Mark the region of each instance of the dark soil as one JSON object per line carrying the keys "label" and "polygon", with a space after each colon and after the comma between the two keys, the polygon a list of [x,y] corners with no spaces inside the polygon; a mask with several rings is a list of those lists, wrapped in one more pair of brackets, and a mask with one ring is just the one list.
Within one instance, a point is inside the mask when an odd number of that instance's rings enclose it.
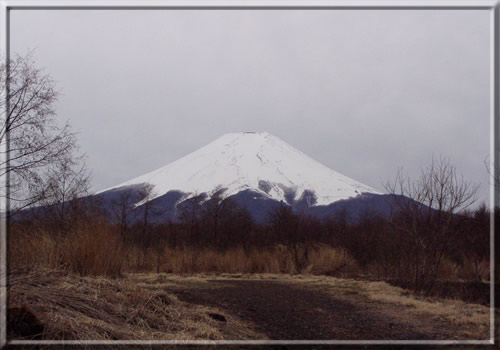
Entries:
{"label": "dark soil", "polygon": [[182,300],[192,303],[215,306],[242,319],[253,322],[259,332],[266,334],[272,340],[385,340],[390,339],[409,340],[454,339],[447,324],[437,321],[432,321],[424,315],[418,320],[412,319],[394,305],[370,306],[355,301],[361,297],[354,294],[350,302],[344,298],[337,298],[319,290],[272,281],[216,280],[210,282],[210,287],[185,288],[171,290]]}
{"label": "dark soil", "polygon": [[8,326],[7,325],[8,338],[22,338],[30,340],[37,340],[41,339],[45,328],[39,320],[25,305],[21,307],[12,307],[7,310],[7,314]]}

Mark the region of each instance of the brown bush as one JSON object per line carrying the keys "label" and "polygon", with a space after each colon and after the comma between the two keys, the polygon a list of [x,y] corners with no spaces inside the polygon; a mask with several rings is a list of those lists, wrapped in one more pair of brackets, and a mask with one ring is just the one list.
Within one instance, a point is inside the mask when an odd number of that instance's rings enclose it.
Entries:
{"label": "brown bush", "polygon": [[457,276],[461,279],[467,281],[490,281],[490,263],[489,259],[484,258],[480,260],[466,257],[463,262],[458,268]]}
{"label": "brown bush", "polygon": [[313,274],[325,274],[335,276],[339,275],[352,274],[356,273],[358,270],[357,264],[354,258],[350,255],[346,249],[342,248],[334,248],[324,245],[320,245],[308,254],[309,264],[305,270]]}
{"label": "brown bush", "polygon": [[20,267],[42,266],[52,268],[58,268],[61,264],[61,251],[59,248],[55,238],[46,231],[34,231],[30,232],[20,231],[9,235],[9,246],[8,263],[11,268]]}
{"label": "brown bush", "polygon": [[119,234],[106,225],[98,225],[80,224],[67,235],[60,246],[64,264],[68,270],[81,275],[81,276],[94,275],[119,276],[126,256],[126,252]]}
{"label": "brown bush", "polygon": [[126,251],[119,236],[110,226],[101,223],[89,224],[81,223],[75,227],[64,237],[44,231],[24,232],[15,232],[9,239],[9,251],[8,262],[10,268],[23,267],[34,267],[61,268],[84,276],[89,275],[119,276],[126,257]]}

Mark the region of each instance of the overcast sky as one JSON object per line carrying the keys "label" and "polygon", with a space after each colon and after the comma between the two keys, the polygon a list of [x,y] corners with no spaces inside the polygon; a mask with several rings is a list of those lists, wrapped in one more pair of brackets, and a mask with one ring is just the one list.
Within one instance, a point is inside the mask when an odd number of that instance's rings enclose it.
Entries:
{"label": "overcast sky", "polygon": [[490,133],[489,126],[490,42],[489,11],[467,10],[376,10],[324,10],[318,11],[288,10],[162,10],[158,11],[132,10],[12,10],[11,15],[11,52],[24,54],[33,48],[38,65],[54,78],[61,93],[56,108],[59,118],[69,120],[74,130],[79,131],[79,142],[92,170],[94,190],[101,190],[163,166],[195,150],[227,132],[246,131],[266,131],[282,139],[334,170],[382,191],[382,183],[402,166],[414,177],[434,157],[447,156],[466,179],[481,184],[479,200],[489,202],[488,175],[483,161],[489,157]]}

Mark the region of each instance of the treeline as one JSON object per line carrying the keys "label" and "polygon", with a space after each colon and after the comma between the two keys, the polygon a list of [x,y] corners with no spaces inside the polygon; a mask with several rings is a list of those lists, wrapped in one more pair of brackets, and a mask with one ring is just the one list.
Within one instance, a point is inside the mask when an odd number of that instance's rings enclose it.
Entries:
{"label": "treeline", "polygon": [[[482,281],[489,279],[490,226],[490,211],[484,206],[458,214],[450,215],[429,210],[428,217],[408,218],[414,214],[401,211],[388,218],[367,212],[359,221],[353,223],[346,211],[341,211],[330,217],[322,219],[295,213],[287,206],[278,207],[270,213],[266,222],[259,224],[253,221],[251,216],[244,208],[239,208],[229,199],[212,199],[210,204],[196,215],[182,216],[181,221],[155,225],[145,230],[141,222],[132,226],[128,234],[134,244],[144,247],[145,251],[151,250],[162,251],[162,247],[198,250],[209,249],[223,253],[229,250],[240,249],[248,254],[253,250],[271,250],[278,246],[283,247],[289,255],[294,272],[301,272],[310,265],[312,252],[319,246],[326,246],[343,252],[356,260],[358,272],[380,279],[396,280],[402,285],[425,293],[430,292],[437,280],[452,278],[456,279]],[[335,271],[324,271],[331,274],[340,273],[342,266],[337,266]]]}

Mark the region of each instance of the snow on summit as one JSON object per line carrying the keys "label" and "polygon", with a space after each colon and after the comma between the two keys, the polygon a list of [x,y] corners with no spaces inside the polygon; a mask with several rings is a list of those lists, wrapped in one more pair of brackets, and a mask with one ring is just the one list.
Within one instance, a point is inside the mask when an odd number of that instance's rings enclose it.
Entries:
{"label": "snow on summit", "polygon": [[313,193],[316,198],[310,205],[326,205],[339,200],[354,197],[364,192],[379,194],[376,190],[336,172],[323,165],[276,137],[266,132],[243,132],[226,134],[201,148],[165,166],[116,186],[112,189],[126,186],[146,183],[154,185],[154,196],[158,197],[172,190],[184,192],[190,196],[203,193],[211,193],[219,188],[226,188],[225,195],[230,196],[245,190],[251,190],[262,194],[268,198],[286,202],[293,200],[299,200],[304,193]]}

